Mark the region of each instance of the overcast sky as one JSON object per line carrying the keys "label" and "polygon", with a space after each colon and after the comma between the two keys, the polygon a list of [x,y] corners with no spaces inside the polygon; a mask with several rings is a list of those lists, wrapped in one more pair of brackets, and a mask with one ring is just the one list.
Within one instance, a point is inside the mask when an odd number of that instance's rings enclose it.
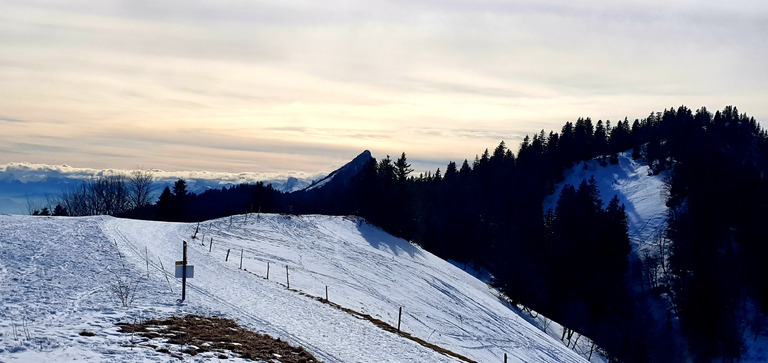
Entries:
{"label": "overcast sky", "polygon": [[613,121],[646,117],[651,112],[681,105],[716,110],[730,104],[763,122],[768,118],[768,3],[764,1],[577,1],[327,0],[289,1],[234,0],[18,1],[0,0],[0,163],[29,162],[99,168],[271,172],[319,172],[334,169],[368,148],[376,158],[404,153],[422,171],[472,157],[504,140],[515,152],[522,136],[544,129],[558,131],[564,122],[583,117]]}

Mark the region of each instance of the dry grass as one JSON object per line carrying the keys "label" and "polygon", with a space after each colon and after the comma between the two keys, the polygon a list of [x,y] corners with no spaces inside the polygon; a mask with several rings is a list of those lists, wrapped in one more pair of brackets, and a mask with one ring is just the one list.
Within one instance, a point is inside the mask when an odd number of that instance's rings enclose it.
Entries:
{"label": "dry grass", "polygon": [[[242,358],[256,360],[275,360],[285,363],[299,363],[320,362],[302,347],[294,347],[283,341],[263,334],[259,334],[245,329],[232,320],[218,317],[205,317],[194,315],[188,315],[184,317],[172,317],[162,320],[149,320],[139,324],[119,323],[121,333],[134,333],[150,339],[160,338],[165,339],[167,343],[183,346],[182,352],[193,356],[205,352],[217,352],[221,356],[228,351],[238,355]],[[171,353],[167,349],[163,349],[167,353]]]}

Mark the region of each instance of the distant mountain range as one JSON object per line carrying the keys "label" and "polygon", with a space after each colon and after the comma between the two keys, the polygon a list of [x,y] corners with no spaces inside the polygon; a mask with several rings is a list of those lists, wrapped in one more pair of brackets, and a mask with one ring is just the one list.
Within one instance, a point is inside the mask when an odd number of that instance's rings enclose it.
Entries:
{"label": "distant mountain range", "polygon": [[[81,181],[106,175],[127,174],[131,172],[126,170],[77,168],[66,165],[52,165],[25,163],[10,163],[0,166],[0,213],[9,214],[28,214],[31,209],[39,209],[50,204],[49,200],[55,199],[61,192],[80,185]],[[313,181],[324,180],[330,177],[322,173],[315,174],[299,173],[284,174],[274,173],[257,173],[249,172],[235,173],[200,171],[186,171],[168,172],[160,170],[152,170],[155,180],[155,194],[159,194],[165,186],[170,186],[178,179],[186,179],[189,192],[201,193],[209,189],[216,189],[240,184],[262,182],[272,185],[275,189],[286,192],[301,190],[312,185]]]}

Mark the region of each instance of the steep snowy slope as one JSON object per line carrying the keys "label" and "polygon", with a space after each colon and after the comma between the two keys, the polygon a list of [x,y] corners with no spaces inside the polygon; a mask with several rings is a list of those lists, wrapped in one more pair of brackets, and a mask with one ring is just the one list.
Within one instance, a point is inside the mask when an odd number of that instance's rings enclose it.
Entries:
{"label": "steep snowy slope", "polygon": [[[381,329],[372,323],[306,296],[324,297],[327,285],[329,301],[397,326],[398,308],[403,307],[402,331],[479,362],[501,362],[506,352],[512,361],[541,362],[575,362],[584,360],[559,342],[536,329],[502,303],[485,284],[427,252],[391,236],[357,218],[313,216],[251,215],[203,222],[194,240],[196,225],[125,220],[106,217],[75,218],[0,216],[0,361],[171,361],[170,356],[151,349],[123,347],[132,337],[118,333],[114,323],[179,314],[214,314],[231,318],[253,331],[266,333],[303,347],[325,362],[437,362],[458,360]],[[171,271],[175,260],[181,260],[182,240],[189,241],[189,262],[195,266],[195,277],[188,282],[186,303],[179,304],[181,282],[170,276],[173,294],[159,264]],[[132,308],[122,308],[110,291],[118,276],[141,282]],[[77,334],[85,330],[95,332],[93,338]],[[286,265],[291,289],[286,289]],[[243,269],[239,269],[242,250]]]}
{"label": "steep snowy slope", "polygon": [[343,186],[349,182],[351,178],[355,177],[372,158],[372,156],[369,150],[365,150],[348,163],[344,165],[340,168],[321,178],[314,181],[308,186],[302,190],[306,191],[315,190],[335,183],[335,184]]}
{"label": "steep snowy slope", "polygon": [[619,153],[619,164],[613,165],[601,166],[598,161],[594,160],[577,164],[564,172],[565,180],[556,186],[555,193],[546,198],[543,205],[545,211],[556,206],[557,200],[564,185],[569,184],[578,187],[582,180],[594,177],[597,183],[605,207],[610,199],[616,194],[625,207],[628,218],[628,229],[630,240],[635,250],[642,250],[650,244],[655,242],[666,228],[667,216],[666,198],[667,193],[663,179],[667,174],[651,175],[649,166],[631,158],[631,152]]}

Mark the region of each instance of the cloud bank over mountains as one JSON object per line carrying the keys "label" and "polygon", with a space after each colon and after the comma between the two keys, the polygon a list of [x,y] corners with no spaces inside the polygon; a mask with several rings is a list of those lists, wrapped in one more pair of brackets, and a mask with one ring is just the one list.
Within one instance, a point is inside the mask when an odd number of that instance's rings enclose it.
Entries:
{"label": "cloud bank over mountains", "polygon": [[[53,178],[67,178],[84,180],[101,176],[122,174],[127,176],[132,170],[81,168],[73,167],[65,164],[59,165],[52,165],[21,162],[12,162],[5,164],[0,164],[0,180],[17,180],[24,183],[44,181]],[[205,171],[165,171],[157,169],[151,169],[154,177],[160,181],[167,180],[176,180],[180,178],[191,180],[201,179],[218,181],[223,185],[229,184],[250,183],[261,181],[284,181],[290,178],[303,179],[313,179],[324,175],[324,173],[317,173],[313,174],[301,172],[275,173],[244,172],[236,173]]]}
{"label": "cloud bank over mountains", "polygon": [[[132,170],[80,168],[64,165],[51,165],[21,162],[13,162],[0,165],[0,213],[13,214],[27,214],[32,209],[38,209],[49,205],[63,191],[80,185],[82,181],[110,175],[128,175]],[[276,189],[289,192],[307,187],[312,181],[324,177],[324,173],[313,174],[300,172],[280,173],[268,173],[246,172],[235,173],[204,171],[167,171],[151,169],[155,180],[155,198],[165,186],[169,186],[178,179],[186,179],[190,192],[199,193],[209,189],[215,189],[245,183],[255,183],[261,181],[272,185]]]}

